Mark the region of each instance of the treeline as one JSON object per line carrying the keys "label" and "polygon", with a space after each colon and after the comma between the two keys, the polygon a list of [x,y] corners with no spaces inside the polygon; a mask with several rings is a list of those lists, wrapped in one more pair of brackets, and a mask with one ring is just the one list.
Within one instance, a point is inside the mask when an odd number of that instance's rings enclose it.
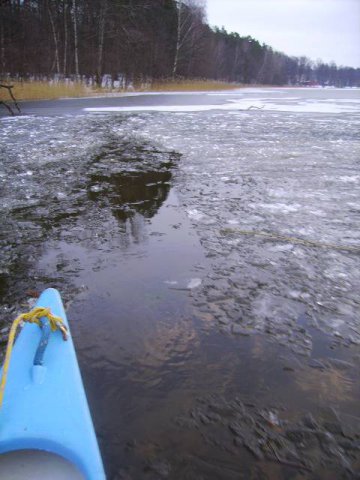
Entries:
{"label": "treeline", "polygon": [[176,78],[202,78],[250,84],[297,85],[307,85],[360,86],[360,70],[348,67],[338,67],[334,64],[314,63],[305,57],[289,57],[250,37],[243,37],[236,33],[229,33],[222,29],[211,29],[207,23],[205,4],[200,0],[0,0],[0,76],[15,78],[69,78],[86,79],[101,84],[105,79],[112,83],[122,84],[150,82],[155,79]]}

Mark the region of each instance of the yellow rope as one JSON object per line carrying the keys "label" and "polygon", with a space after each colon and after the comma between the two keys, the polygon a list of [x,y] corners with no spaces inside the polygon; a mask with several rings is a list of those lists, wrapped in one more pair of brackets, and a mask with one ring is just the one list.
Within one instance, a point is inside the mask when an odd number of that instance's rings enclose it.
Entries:
{"label": "yellow rope", "polygon": [[288,242],[313,247],[319,247],[339,250],[343,250],[351,252],[360,252],[360,246],[342,245],[327,243],[301,239],[294,237],[278,235],[278,234],[259,231],[253,230],[243,230],[235,228],[226,228],[221,230],[221,234],[236,233],[242,235],[248,235],[261,236],[266,238]]}
{"label": "yellow rope", "polygon": [[19,325],[22,322],[34,323],[41,326],[41,318],[45,317],[49,320],[50,326],[52,331],[60,330],[64,340],[67,340],[68,333],[67,328],[60,317],[51,314],[50,308],[41,307],[37,307],[30,311],[30,312],[19,315],[13,322],[9,334],[5,357],[0,385],[0,408],[1,408],[3,400],[7,377],[8,370],[10,363],[13,346],[17,329]]}

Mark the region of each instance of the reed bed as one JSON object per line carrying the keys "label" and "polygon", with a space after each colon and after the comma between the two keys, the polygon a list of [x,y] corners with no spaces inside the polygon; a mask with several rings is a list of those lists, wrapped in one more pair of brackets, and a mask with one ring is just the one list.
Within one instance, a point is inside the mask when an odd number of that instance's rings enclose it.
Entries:
{"label": "reed bed", "polygon": [[203,91],[226,90],[230,90],[242,87],[240,84],[209,80],[173,80],[169,79],[171,80],[157,81],[153,82],[150,86],[143,90],[154,91]]}
{"label": "reed bed", "polygon": [[[242,87],[238,84],[207,80],[171,80],[156,81],[146,84],[137,85],[124,89],[115,88],[111,89],[107,88],[89,87],[82,83],[78,82],[71,83],[44,81],[8,81],[3,83],[7,85],[14,85],[13,93],[17,101],[32,100],[38,100],[81,97],[96,95],[123,94],[130,91],[139,92],[151,92],[202,91],[229,90]],[[0,88],[0,101],[11,102],[8,90]]]}
{"label": "reed bed", "polygon": [[[89,94],[89,89],[84,84],[78,83],[53,82],[37,81],[21,82],[17,81],[8,81],[3,84],[15,86],[12,90],[17,101],[26,100],[33,100],[56,99],[64,97],[81,97]],[[11,101],[9,94],[7,89],[0,88],[0,101]]]}

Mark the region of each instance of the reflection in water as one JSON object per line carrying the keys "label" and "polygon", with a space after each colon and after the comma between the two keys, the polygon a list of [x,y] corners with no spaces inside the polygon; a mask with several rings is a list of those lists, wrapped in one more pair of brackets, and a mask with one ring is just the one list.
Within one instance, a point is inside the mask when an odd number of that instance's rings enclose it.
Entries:
{"label": "reflection in water", "polygon": [[[17,131],[19,142],[6,152],[0,170],[1,191],[0,196],[3,206],[0,216],[2,227],[0,237],[2,253],[0,264],[0,292],[2,301],[23,301],[26,291],[32,284],[34,275],[28,278],[28,272],[36,268],[37,258],[46,241],[65,238],[69,242],[76,244],[85,242],[101,248],[113,238],[115,229],[109,218],[116,219],[123,237],[120,241],[122,246],[134,242],[141,242],[144,238],[144,219],[152,219],[170,192],[171,170],[180,156],[174,152],[161,151],[148,142],[108,132],[109,125],[95,119],[85,119],[78,121],[53,118],[35,121],[38,136],[34,138],[25,118],[19,120]],[[64,291],[67,287],[52,271],[57,284]],[[113,124],[117,127],[122,123],[122,119],[114,119]],[[27,152],[28,144],[31,139],[32,157]],[[44,171],[49,172],[45,182]],[[43,284],[50,280],[47,274]],[[80,145],[77,138],[83,139]]]}
{"label": "reflection in water", "polygon": [[337,404],[340,402],[351,401],[354,394],[353,390],[355,382],[346,376],[346,372],[342,372],[334,368],[328,368],[327,370],[316,368],[306,370],[299,373],[296,378],[296,381],[299,388],[308,395],[310,395],[314,398],[317,398],[320,404],[329,402]]}
{"label": "reflection in water", "polygon": [[88,187],[88,198],[96,202],[102,207],[110,206],[113,215],[120,223],[125,234],[136,242],[141,242],[144,237],[144,219],[150,219],[156,214],[162,204],[166,199],[170,190],[171,170],[174,166],[174,161],[177,155],[173,153],[161,152],[146,144],[139,146],[126,143],[127,149],[106,145],[91,166]]}
{"label": "reflection in water", "polygon": [[155,172],[142,172],[138,173],[134,172],[129,173],[125,172],[108,176],[92,176],[88,193],[90,199],[102,203],[109,202],[114,216],[123,226],[124,233],[136,242],[140,242],[144,237],[144,219],[153,217],[166,199],[170,189],[171,172]]}
{"label": "reflection in water", "polygon": [[154,216],[163,202],[165,201],[170,189],[171,172],[152,172],[127,172],[105,176],[91,176],[88,196],[92,200],[96,200],[101,201],[103,198],[110,202],[115,216],[122,221],[132,217],[137,212],[149,219]]}

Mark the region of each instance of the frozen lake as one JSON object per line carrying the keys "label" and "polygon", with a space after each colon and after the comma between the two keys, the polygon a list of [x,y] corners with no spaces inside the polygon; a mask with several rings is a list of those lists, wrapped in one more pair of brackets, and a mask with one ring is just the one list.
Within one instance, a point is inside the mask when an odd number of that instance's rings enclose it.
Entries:
{"label": "frozen lake", "polygon": [[57,286],[67,299],[69,316],[109,479],[202,478],[210,479],[269,478],[355,478],[360,466],[359,370],[360,364],[360,262],[360,91],[355,89],[265,89],[191,94],[161,94],[23,103],[23,117],[0,117],[0,149],[1,241],[0,288],[4,324],[13,317],[23,302],[31,302],[32,291]]}

